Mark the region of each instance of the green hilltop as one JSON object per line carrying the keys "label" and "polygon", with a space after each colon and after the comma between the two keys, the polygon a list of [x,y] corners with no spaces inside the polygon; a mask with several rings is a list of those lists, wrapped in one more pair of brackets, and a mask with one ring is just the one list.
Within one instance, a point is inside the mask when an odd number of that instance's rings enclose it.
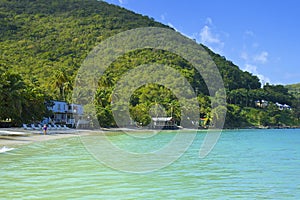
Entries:
{"label": "green hilltop", "polygon": [[284,86],[290,91],[288,92],[295,96],[299,101],[300,99],[300,83],[296,83],[298,84],[292,84]]}
{"label": "green hilltop", "polygon": [[[44,103],[52,99],[71,101],[74,81],[80,66],[90,51],[104,40],[110,37],[127,30],[143,27],[152,27],[171,28],[150,18],[102,1],[90,0],[1,0],[0,5],[0,43],[1,47],[0,68],[0,120],[11,119],[14,125],[38,121],[49,114],[45,108]],[[217,66],[223,79],[226,90],[227,112],[225,127],[231,128],[238,127],[279,126],[298,126],[300,114],[298,113],[299,103],[293,94],[288,92],[288,89],[280,85],[268,85],[261,87],[258,77],[242,70],[224,57],[215,53],[204,45],[199,44],[207,51]],[[113,63],[98,82],[98,87],[95,97],[96,116],[101,126],[108,127],[116,126],[112,113],[111,103],[112,99],[111,95],[116,83],[125,71],[145,63],[153,63],[168,64],[185,76],[197,93],[200,107],[199,114],[204,126],[217,118],[216,110],[212,110],[210,105],[215,99],[208,97],[208,91],[202,78],[193,68],[189,62],[169,52],[150,49],[144,49],[127,53]],[[136,90],[130,100],[130,112],[133,119],[143,126],[149,124],[151,120],[149,113],[154,104],[158,103],[163,106],[168,116],[172,115],[180,124],[180,105],[172,92],[163,86],[155,84],[150,84]],[[276,102],[292,106],[293,110],[278,110]],[[269,102],[268,106],[263,108],[258,106],[256,100]],[[90,104],[84,109],[89,110]]]}

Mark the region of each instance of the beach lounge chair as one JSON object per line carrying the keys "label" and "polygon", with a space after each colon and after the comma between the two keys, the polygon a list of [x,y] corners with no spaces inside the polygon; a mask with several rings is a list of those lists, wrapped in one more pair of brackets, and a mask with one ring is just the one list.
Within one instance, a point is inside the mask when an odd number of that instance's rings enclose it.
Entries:
{"label": "beach lounge chair", "polygon": [[38,124],[38,127],[41,131],[43,128],[41,124]]}
{"label": "beach lounge chair", "polygon": [[31,128],[35,130],[39,130],[39,127],[37,127],[33,124],[31,124]]}
{"label": "beach lounge chair", "polygon": [[32,128],[27,126],[27,124],[23,124],[23,128],[26,130],[32,130]]}
{"label": "beach lounge chair", "polygon": [[71,129],[65,125],[64,124],[62,128],[68,130],[66,129]]}
{"label": "beach lounge chair", "polygon": [[57,125],[57,129],[61,129],[59,130],[63,129],[61,126],[61,125]]}

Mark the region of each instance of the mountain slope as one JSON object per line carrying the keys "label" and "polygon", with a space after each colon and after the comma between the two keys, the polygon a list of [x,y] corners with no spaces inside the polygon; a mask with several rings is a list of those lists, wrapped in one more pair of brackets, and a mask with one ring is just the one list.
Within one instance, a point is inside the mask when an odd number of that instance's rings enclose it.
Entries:
{"label": "mountain slope", "polygon": [[289,93],[294,94],[294,96],[299,99],[300,99],[300,83],[296,84],[286,85],[285,87],[288,89]]}
{"label": "mountain slope", "polygon": [[[18,79],[15,83],[26,84],[30,87],[20,87],[13,97],[5,99],[13,99],[20,94],[24,95],[25,102],[37,102],[33,100],[38,97],[40,103],[45,99],[71,100],[73,81],[80,66],[88,54],[95,46],[111,36],[124,31],[141,27],[158,27],[171,28],[155,21],[150,18],[102,1],[91,0],[3,0],[0,3],[0,66],[1,78]],[[98,105],[99,109],[97,115],[107,126],[114,125],[111,119],[111,112],[110,103],[113,84],[119,77],[121,72],[144,63],[155,62],[162,64],[170,64],[187,78],[198,93],[201,104],[200,113],[201,117],[210,115],[210,100],[204,82],[187,61],[167,52],[146,49],[129,53],[118,59],[99,82],[99,90],[96,95],[98,99],[103,99],[102,105]],[[244,112],[243,107],[254,107],[254,100],[263,99],[271,101],[290,102],[291,97],[281,92],[281,87],[269,87],[262,89],[258,78],[247,72],[242,71],[235,65],[224,57],[215,53],[203,45],[220,70],[227,92],[227,103],[239,105],[231,108],[236,124],[240,124],[238,120],[244,120],[245,124],[257,124],[261,122],[250,123],[248,118],[242,118],[235,112],[239,110]],[[168,115],[172,112],[177,113],[175,117],[180,118],[179,107],[173,94],[165,88],[153,85],[138,89],[131,100],[131,109],[137,121],[142,119],[149,120],[148,112],[154,100],[162,100]],[[7,111],[9,105],[0,103],[0,120],[11,117]],[[29,116],[25,118],[30,121],[30,103],[19,102],[17,106],[26,108]],[[0,84],[0,97],[12,88],[2,89],[3,85],[11,85],[9,80]],[[156,95],[157,99],[146,97],[149,92]],[[19,109],[15,109],[15,116],[24,114]],[[174,103],[175,108],[166,106]],[[23,90],[31,91],[30,95]],[[277,120],[273,120],[272,124],[276,124]],[[25,119],[18,116],[20,121]],[[228,125],[233,121],[227,120]],[[144,109],[146,113],[139,113]],[[33,112],[38,112],[39,107]]]}
{"label": "mountain slope", "polygon": [[0,14],[1,18],[0,22],[1,26],[0,38],[1,52],[0,62],[2,67],[9,70],[18,71],[26,80],[37,79],[41,85],[49,89],[49,83],[56,77],[55,70],[61,70],[65,71],[66,75],[72,78],[85,57],[91,49],[104,39],[119,32],[137,27],[152,26],[165,27],[165,26],[145,17],[107,3],[93,0],[54,0],[50,1],[42,0],[33,1],[25,0],[20,1],[14,0],[10,1],[4,0],[0,2]]}
{"label": "mountain slope", "polygon": [[[49,89],[49,84],[57,75],[55,70],[64,70],[67,76],[72,77],[89,51],[99,43],[110,36],[123,31],[139,27],[155,26],[158,27],[168,27],[149,18],[101,1],[91,0],[54,0],[50,1],[42,0],[4,0],[0,2],[1,30],[0,35],[1,52],[2,51],[0,60],[2,67],[16,71],[22,74],[26,80],[37,79],[41,85]],[[251,76],[249,73],[243,72],[231,62],[226,61],[224,58],[215,54],[207,48],[207,49],[215,60],[224,78],[225,85],[230,89],[234,89],[248,87],[255,89],[260,87],[257,77]],[[242,82],[247,82],[250,86]]]}

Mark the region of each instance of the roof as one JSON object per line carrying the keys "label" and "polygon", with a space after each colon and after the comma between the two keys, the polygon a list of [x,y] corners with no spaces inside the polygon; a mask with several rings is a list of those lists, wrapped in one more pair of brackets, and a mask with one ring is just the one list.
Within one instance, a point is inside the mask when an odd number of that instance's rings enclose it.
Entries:
{"label": "roof", "polygon": [[152,117],[152,120],[155,121],[169,121],[173,118],[171,117]]}

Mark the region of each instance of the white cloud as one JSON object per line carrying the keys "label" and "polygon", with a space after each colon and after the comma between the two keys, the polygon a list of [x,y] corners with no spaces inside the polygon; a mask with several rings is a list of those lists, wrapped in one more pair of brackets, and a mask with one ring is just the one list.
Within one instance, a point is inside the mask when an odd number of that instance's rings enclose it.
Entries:
{"label": "white cloud", "polygon": [[160,20],[164,22],[164,24],[166,24],[170,27],[174,29],[175,31],[180,32],[171,22],[168,22],[168,18],[167,20],[168,16],[167,13],[162,14],[160,16]]}
{"label": "white cloud", "polygon": [[214,44],[218,45],[223,47],[224,45],[224,43],[220,40],[218,35],[212,33],[210,27],[206,25],[201,29],[200,35],[201,43],[208,45],[208,46]]}
{"label": "white cloud", "polygon": [[203,44],[209,48],[213,51],[220,54],[223,54],[223,49],[225,44],[221,39],[220,35],[227,37],[229,37],[225,32],[219,31],[217,33],[216,28],[215,26],[214,26],[212,18],[208,17],[207,17],[204,22],[204,26],[202,27],[198,33],[194,33],[191,35],[186,36],[198,42]]}
{"label": "white cloud", "polygon": [[257,74],[257,67],[253,65],[247,64],[245,66],[245,70],[251,73],[256,74]]}
{"label": "white cloud", "polygon": [[249,64],[247,64],[246,63],[245,68],[244,70],[249,72],[253,74],[254,75],[255,75],[259,78],[261,83],[263,84],[261,85],[266,85],[264,84],[269,83],[271,82],[269,78],[259,73],[258,74],[257,66]]}
{"label": "white cloud", "polygon": [[178,30],[174,25],[169,22],[167,23],[168,25],[169,26],[175,30],[175,31],[179,31]]}
{"label": "white cloud", "polygon": [[248,52],[244,50],[244,51],[241,52],[240,57],[242,59],[247,62],[252,62],[260,64],[264,64],[268,62],[268,58],[269,54],[268,52],[264,51],[258,54],[254,55],[252,53],[252,55],[248,53]]}
{"label": "white cloud", "polygon": [[211,25],[213,25],[212,20],[210,17],[207,17],[206,20],[206,24]]}
{"label": "white cloud", "polygon": [[201,43],[207,46],[213,50],[214,51],[218,53],[222,54],[222,50],[224,46],[224,42],[223,42],[220,40],[218,35],[213,33],[211,30],[211,28],[209,26],[205,25],[201,30],[199,36],[200,34],[200,39]]}
{"label": "white cloud", "polygon": [[193,38],[194,38],[201,43],[205,45],[217,53],[222,54],[225,43],[222,41],[219,33],[221,33],[222,36],[229,37],[225,32],[219,31],[217,32],[214,24],[212,18],[208,17],[205,20],[205,24],[202,28],[199,33],[195,34],[193,34]]}
{"label": "white cloud", "polygon": [[121,4],[124,5],[122,4],[127,4],[127,0],[118,0],[120,5]]}
{"label": "white cloud", "polygon": [[260,63],[264,64],[265,63],[268,61],[268,52],[264,51],[259,54],[254,56],[254,61]]}

